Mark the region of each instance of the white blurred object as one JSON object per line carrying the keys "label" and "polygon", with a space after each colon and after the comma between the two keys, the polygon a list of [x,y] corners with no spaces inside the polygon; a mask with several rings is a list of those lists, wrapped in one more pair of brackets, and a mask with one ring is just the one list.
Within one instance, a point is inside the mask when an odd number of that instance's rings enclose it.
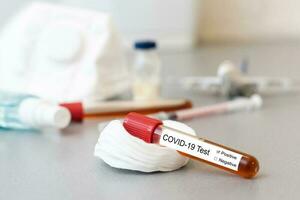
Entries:
{"label": "white blurred object", "polygon": [[[187,164],[189,159],[181,155],[174,150],[154,144],[147,143],[142,140],[131,135],[127,132],[123,126],[121,121],[117,120],[112,120],[102,131],[102,125],[99,126],[99,130],[101,133],[99,137],[98,142],[95,147],[94,156],[101,158],[105,162],[112,167],[123,169],[133,170],[145,172],[164,171],[172,171],[180,168]],[[196,135],[194,130],[184,124],[174,121],[167,120],[162,123],[179,129],[192,135]]]}
{"label": "white blurred object", "polygon": [[199,91],[204,92],[211,92],[219,94],[230,97],[243,96],[247,96],[249,97],[256,93],[263,94],[277,93],[286,92],[291,92],[300,91],[300,79],[285,78],[279,77],[251,77],[246,75],[241,72],[242,71],[229,60],[222,62],[218,69],[217,76],[211,77],[186,77],[182,78],[179,82],[184,88],[190,90],[190,89]]}
{"label": "white blurred object", "polygon": [[108,98],[120,94],[129,88],[128,72],[124,55],[122,51],[120,37],[114,26],[110,16],[108,14],[51,4],[43,3],[34,3],[24,9],[9,22],[4,28],[0,38],[0,89],[15,92],[30,93],[46,99],[57,101],[73,101],[86,99],[91,100],[96,100]]}
{"label": "white blurred object", "polygon": [[71,119],[71,115],[69,110],[54,103],[44,100],[32,95],[24,94],[18,94],[0,91],[0,127],[5,129],[28,130],[35,130],[47,127],[59,128],[60,129],[67,127],[70,123]]}

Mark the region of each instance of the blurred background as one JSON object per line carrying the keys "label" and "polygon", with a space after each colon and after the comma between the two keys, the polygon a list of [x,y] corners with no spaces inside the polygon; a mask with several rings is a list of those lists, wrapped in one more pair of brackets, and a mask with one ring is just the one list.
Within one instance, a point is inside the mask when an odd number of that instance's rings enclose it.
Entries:
{"label": "blurred background", "polygon": [[[108,12],[112,15],[124,39],[128,43],[137,38],[153,38],[158,40],[162,48],[176,49],[189,48],[203,43],[254,42],[284,41],[291,40],[299,40],[300,36],[300,14],[298,11],[300,6],[300,2],[295,0],[279,1],[281,0],[255,0],[249,1],[229,0],[225,1],[219,0],[141,0],[80,0],[49,0],[46,2],[60,3],[62,4]],[[33,1],[29,0],[11,0],[3,2],[0,8],[0,26],[20,8]]]}
{"label": "blurred background", "polygon": [[[118,199],[122,198],[135,199],[137,190],[142,194],[151,194],[142,199],[157,197],[161,199],[196,199],[200,196],[209,199],[236,199],[242,196],[246,199],[278,199],[299,196],[300,179],[294,174],[299,174],[300,156],[294,153],[299,151],[300,75],[300,0],[251,0],[247,1],[235,0],[48,0],[41,4],[31,0],[2,0],[0,11],[0,180],[1,187],[0,199],[77,199]],[[100,158],[96,145],[98,136],[107,123],[103,121],[122,117],[132,111],[152,115],[156,118],[183,121],[196,130],[199,136],[217,141],[257,156],[263,167],[259,179],[252,182],[234,178],[195,163],[169,175],[154,173],[150,176],[133,172],[112,170],[96,161],[92,154]],[[130,141],[124,144],[112,143],[113,139],[102,141],[108,142],[102,153],[115,162],[109,166],[127,169],[122,162],[129,160],[150,170],[147,164],[157,160],[148,155],[149,161],[142,163],[133,149],[127,155],[120,147],[135,146]],[[149,185],[163,185],[159,190],[149,191]],[[36,134],[35,129],[43,130],[46,134]],[[16,130],[26,130],[28,134],[19,134]],[[157,158],[173,161],[157,154]],[[218,190],[210,189],[212,185],[218,186]],[[67,129],[63,131],[46,128]],[[84,122],[70,124],[71,121]],[[179,111],[192,108],[186,112]],[[221,115],[214,118],[210,115]]]}

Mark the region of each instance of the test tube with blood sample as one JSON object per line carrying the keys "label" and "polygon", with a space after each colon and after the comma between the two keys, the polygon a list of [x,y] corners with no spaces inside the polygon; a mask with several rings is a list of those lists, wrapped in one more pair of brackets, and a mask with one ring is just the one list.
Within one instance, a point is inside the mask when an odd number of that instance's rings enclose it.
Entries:
{"label": "test tube with blood sample", "polygon": [[148,143],[154,143],[177,150],[181,154],[195,160],[201,161],[213,166],[246,178],[252,178],[259,172],[259,164],[257,159],[253,156],[231,148],[201,138],[195,137],[174,128],[163,125],[162,121],[155,119],[136,113],[129,113],[125,118],[123,123],[124,127],[130,134],[143,140]]}

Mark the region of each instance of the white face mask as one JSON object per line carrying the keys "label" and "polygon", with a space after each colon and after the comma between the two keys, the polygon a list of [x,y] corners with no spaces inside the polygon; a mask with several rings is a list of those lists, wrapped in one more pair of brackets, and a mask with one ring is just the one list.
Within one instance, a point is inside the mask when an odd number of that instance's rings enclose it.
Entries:
{"label": "white face mask", "polygon": [[4,28],[0,38],[0,89],[17,92],[30,93],[48,99],[56,101],[71,101],[87,99],[91,100],[108,98],[120,94],[129,88],[128,71],[121,45],[121,41],[109,15],[92,11],[78,9],[43,3],[35,3],[23,10],[8,23]]}
{"label": "white face mask", "polygon": [[[102,160],[112,167],[123,169],[146,172],[165,171],[172,171],[180,168],[187,164],[189,160],[187,157],[182,156],[176,151],[172,149],[155,144],[149,144],[140,139],[129,134],[124,127],[121,121],[117,120],[113,120],[102,129],[101,125],[99,125],[100,136],[94,150],[94,155]],[[166,120],[162,122],[164,125],[176,128],[189,134],[195,136],[196,134],[194,130],[185,124],[176,121]]]}

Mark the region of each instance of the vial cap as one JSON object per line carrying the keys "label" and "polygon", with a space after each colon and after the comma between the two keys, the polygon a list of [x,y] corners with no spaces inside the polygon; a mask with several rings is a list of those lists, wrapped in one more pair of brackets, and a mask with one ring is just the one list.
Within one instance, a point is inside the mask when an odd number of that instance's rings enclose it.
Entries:
{"label": "vial cap", "polygon": [[72,121],[75,121],[80,122],[84,119],[83,118],[84,115],[83,106],[81,102],[74,102],[72,103],[61,103],[60,106],[67,108],[70,112],[71,113],[71,117]]}
{"label": "vial cap", "polygon": [[124,120],[123,125],[126,130],[132,135],[141,139],[148,143],[151,143],[152,141],[152,137],[156,128],[163,123],[162,122],[162,121],[148,117],[147,116],[132,112],[128,114],[127,115]]}
{"label": "vial cap", "polygon": [[143,50],[150,49],[155,49],[156,47],[156,42],[151,40],[145,40],[143,41],[139,41],[135,42],[134,46],[136,50],[137,49],[145,49]]}

